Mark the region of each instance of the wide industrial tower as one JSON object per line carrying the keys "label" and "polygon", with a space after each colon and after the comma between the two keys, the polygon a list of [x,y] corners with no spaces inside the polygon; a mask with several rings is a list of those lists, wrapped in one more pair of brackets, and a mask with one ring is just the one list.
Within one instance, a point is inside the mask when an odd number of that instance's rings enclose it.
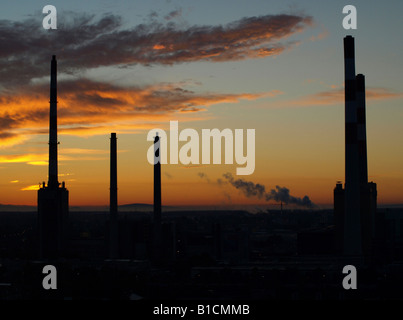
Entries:
{"label": "wide industrial tower", "polygon": [[377,191],[375,182],[368,183],[366,126],[365,77],[361,74],[355,75],[355,50],[354,39],[351,35],[344,37],[344,62],[345,84],[345,187],[339,182],[334,190],[334,208],[336,232],[336,246],[343,254],[357,256],[370,254],[372,243],[375,237],[375,220]]}
{"label": "wide industrial tower", "polygon": [[350,255],[362,255],[361,229],[360,224],[360,196],[359,173],[358,141],[357,128],[357,110],[356,87],[355,60],[354,38],[351,36],[344,37],[344,60],[345,82],[345,193],[344,252]]}
{"label": "wide industrial tower", "polygon": [[66,254],[67,246],[67,238],[68,216],[69,209],[68,200],[69,194],[64,183],[60,184],[58,180],[58,150],[57,127],[57,65],[56,56],[52,56],[51,65],[50,98],[49,138],[49,165],[48,182],[46,186],[44,181],[38,192],[38,218],[39,240],[39,254],[41,259],[53,259],[62,257]]}

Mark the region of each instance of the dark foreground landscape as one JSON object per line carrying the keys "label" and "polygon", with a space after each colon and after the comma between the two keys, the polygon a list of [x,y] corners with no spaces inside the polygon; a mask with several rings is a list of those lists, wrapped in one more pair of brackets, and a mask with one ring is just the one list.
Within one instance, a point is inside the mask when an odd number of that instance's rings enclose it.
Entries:
{"label": "dark foreground landscape", "polygon": [[[152,242],[152,212],[119,212],[119,247],[118,258],[110,259],[108,253],[108,238],[109,212],[71,212],[69,216],[69,232],[68,247],[63,258],[43,260],[38,259],[37,216],[36,212],[0,212],[0,298],[8,300],[21,299],[75,299],[164,300],[299,300],[402,299],[403,294],[400,289],[403,284],[403,259],[402,209],[378,209],[383,232],[379,234],[370,255],[358,258],[342,256],[333,220],[333,210],[273,210],[252,214],[245,211],[234,211],[162,212],[162,248],[156,260]],[[357,269],[357,290],[345,290],[342,284],[344,276],[342,268],[346,265],[354,265]],[[43,267],[50,264],[57,268],[57,290],[44,290],[42,283],[45,276],[42,272]]]}

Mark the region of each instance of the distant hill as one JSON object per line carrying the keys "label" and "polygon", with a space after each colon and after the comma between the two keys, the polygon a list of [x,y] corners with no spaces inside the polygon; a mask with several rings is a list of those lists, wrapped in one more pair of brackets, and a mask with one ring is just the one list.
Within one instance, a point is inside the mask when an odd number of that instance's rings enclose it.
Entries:
{"label": "distant hill", "polygon": [[[152,211],[154,205],[150,204],[138,203],[134,203],[132,204],[128,204],[120,205],[118,206],[118,210],[122,212],[135,211]],[[109,211],[109,206],[70,206],[70,211]]]}
{"label": "distant hill", "polygon": [[151,211],[153,210],[153,206],[152,204],[138,203],[135,203],[131,204],[119,205],[119,211]]}
{"label": "distant hill", "polygon": [[5,212],[27,212],[36,211],[38,207],[34,206],[20,205],[16,205],[0,204],[0,211]]}
{"label": "distant hill", "polygon": [[[135,204],[129,204],[121,205],[119,206],[119,210],[124,212],[125,211],[152,211],[153,209],[153,204],[137,203],[133,203]],[[177,207],[168,206],[164,206],[163,204],[162,209],[163,210],[170,210],[175,208]]]}
{"label": "distant hill", "polygon": [[153,206],[152,204],[138,203],[132,203],[134,204],[130,204],[120,205],[119,208],[152,208]]}
{"label": "distant hill", "polygon": [[[170,211],[202,211],[233,210],[245,210],[249,212],[256,212],[265,211],[268,209],[278,209],[278,206],[272,205],[263,206],[261,205],[215,205],[217,206],[210,205],[208,206],[162,206],[162,210],[165,212]],[[139,203],[133,203],[121,205],[118,208],[120,212],[153,212],[153,204]],[[22,205],[0,204],[0,212],[37,212],[37,206]],[[69,208],[70,212],[109,212],[109,205],[105,206],[70,206]],[[403,208],[403,204],[379,204],[377,209],[399,209]],[[332,209],[332,205],[322,206],[322,209]]]}
{"label": "distant hill", "polygon": [[[37,206],[17,205],[4,204],[0,204],[0,212],[37,212]],[[119,211],[125,212],[132,211],[153,211],[153,204],[137,203],[132,204],[125,204],[119,206]],[[69,210],[73,212],[82,211],[109,211],[109,206],[69,206]],[[168,209],[172,207],[166,206],[162,206],[163,209]]]}

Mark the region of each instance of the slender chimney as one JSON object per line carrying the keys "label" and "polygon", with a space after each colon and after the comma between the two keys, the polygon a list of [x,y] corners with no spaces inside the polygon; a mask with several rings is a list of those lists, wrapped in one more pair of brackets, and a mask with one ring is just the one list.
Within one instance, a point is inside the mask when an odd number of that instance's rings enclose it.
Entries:
{"label": "slender chimney", "polygon": [[160,146],[160,138],[157,133],[155,137],[154,144],[154,223],[160,224],[161,222],[161,179]]}
{"label": "slender chimney", "polygon": [[357,91],[356,95],[357,101],[357,131],[359,159],[359,173],[360,195],[361,227],[362,237],[362,246],[364,255],[370,255],[372,248],[372,241],[375,236],[374,228],[375,222],[375,212],[372,199],[374,192],[373,185],[368,184],[367,150],[366,133],[366,109],[365,86],[365,76],[359,73],[356,77],[356,85]]}
{"label": "slender chimney", "polygon": [[111,133],[110,150],[110,258],[114,259],[118,258],[118,219],[117,188],[117,142],[116,133]]}
{"label": "slender chimney", "polygon": [[161,209],[161,162],[160,164],[161,157],[160,142],[160,138],[157,132],[154,141],[154,200],[153,231],[154,235],[153,240],[153,254],[152,252],[154,262],[159,263],[161,262],[162,246],[162,240]]}
{"label": "slender chimney", "polygon": [[344,253],[347,255],[362,255],[360,211],[360,195],[359,172],[359,156],[358,147],[357,124],[356,82],[355,67],[354,39],[351,35],[344,38],[344,56],[345,78],[345,218],[344,241]]}
{"label": "slender chimney", "polygon": [[117,142],[116,133],[111,133],[110,150],[110,208],[111,216],[116,216],[117,214]]}
{"label": "slender chimney", "polygon": [[360,169],[359,174],[360,175],[359,179],[361,185],[366,185],[368,182],[367,154],[366,128],[366,109],[365,86],[365,76],[362,74],[358,74],[356,77],[356,84],[357,90],[356,94],[357,102],[357,132],[358,136],[359,158],[359,165]]}
{"label": "slender chimney", "polygon": [[42,186],[38,191],[38,221],[39,243],[39,256],[42,258],[51,259],[63,257],[68,254],[69,232],[69,225],[68,221],[69,211],[69,193],[63,181],[61,188],[58,181],[58,150],[57,127],[57,65],[56,56],[53,54],[51,62],[50,99],[49,134],[49,164],[48,183],[47,188],[44,182]]}
{"label": "slender chimney", "polygon": [[51,72],[50,95],[50,106],[49,129],[49,162],[48,187],[53,188],[59,188],[58,175],[58,156],[57,121],[57,65],[56,56],[53,54],[51,62]]}

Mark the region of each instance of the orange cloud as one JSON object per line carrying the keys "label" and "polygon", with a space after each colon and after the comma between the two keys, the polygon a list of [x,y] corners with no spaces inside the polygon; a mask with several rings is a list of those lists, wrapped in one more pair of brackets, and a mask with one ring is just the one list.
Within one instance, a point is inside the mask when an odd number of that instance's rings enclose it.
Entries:
{"label": "orange cloud", "polygon": [[0,149],[10,148],[9,147],[21,144],[23,144],[28,138],[27,136],[21,135],[14,133],[2,131],[1,127],[0,130],[0,142],[1,140]]}
{"label": "orange cloud", "polygon": [[284,94],[284,92],[279,90],[272,90],[272,91],[265,93],[265,97],[276,97],[276,96]]}
{"label": "orange cloud", "polygon": [[370,88],[370,89],[366,91],[366,99],[369,100],[381,100],[388,99],[399,98],[403,96],[403,94],[402,93],[398,93],[392,92],[385,88]]}
{"label": "orange cloud", "polygon": [[46,160],[48,156],[47,154],[26,154],[22,155],[0,155],[0,163],[25,163],[34,164],[38,162],[47,162]]}
{"label": "orange cloud", "polygon": [[321,33],[320,32],[317,36],[313,36],[309,39],[314,42],[315,41],[322,40],[328,37],[329,33],[328,30],[324,29],[323,25],[322,28],[323,29]]}
{"label": "orange cloud", "polygon": [[75,174],[73,173],[59,173],[59,175],[57,176],[61,177],[65,177],[70,176]]}
{"label": "orange cloud", "polygon": [[26,163],[28,164],[38,166],[47,166],[48,164],[48,162],[46,161],[30,161]]}
{"label": "orange cloud", "polygon": [[[103,160],[106,158],[95,155],[106,154],[109,152],[107,151],[100,150],[82,149],[59,149],[59,161],[83,161],[90,160],[88,161],[99,160]],[[31,165],[40,166],[48,166],[48,154],[44,153],[29,153],[31,154],[7,155],[0,155],[0,163],[23,163]],[[124,153],[124,150],[120,151]]]}
{"label": "orange cloud", "polygon": [[[276,104],[277,107],[283,107],[287,106],[292,107],[320,106],[339,104],[344,102],[344,89],[338,89],[336,90],[323,91],[315,94],[305,96],[301,98],[293,100],[287,101],[282,101]],[[385,88],[366,88],[366,101],[379,100],[383,100],[388,99],[399,98],[403,96],[403,94],[394,92],[389,90]]]}
{"label": "orange cloud", "polygon": [[32,185],[25,187],[19,190],[24,191],[35,191],[39,190],[39,184],[37,185]]}
{"label": "orange cloud", "polygon": [[[70,78],[87,70],[102,67],[126,67],[133,64],[150,65],[171,65],[199,61],[221,62],[260,58],[277,55],[299,43],[283,42],[290,36],[300,32],[312,25],[312,18],[304,15],[265,15],[243,18],[225,25],[180,27],[170,20],[181,16],[181,10],[172,11],[165,19],[170,23],[165,24],[154,21],[136,26],[130,29],[125,28],[119,16],[108,15],[98,20],[93,16],[70,13],[76,22],[72,25],[63,15],[58,22],[63,28],[63,37],[58,33],[44,33],[40,22],[33,19],[16,22],[8,20],[0,20],[0,36],[7,44],[0,57],[0,133],[1,149],[23,143],[32,134],[48,134],[48,83],[42,84],[40,80],[48,77],[50,57],[43,54],[43,47],[49,47],[62,61],[58,67],[59,73]],[[150,128],[152,124],[174,118],[189,121],[209,118],[207,112],[200,116],[209,106],[222,103],[237,103],[243,99],[252,100],[267,96],[274,96],[278,92],[229,94],[225,93],[193,92],[185,88],[186,84],[165,83],[139,87],[124,87],[82,79],[59,81],[59,130],[61,134],[82,135],[104,134],[111,131],[131,133]],[[34,165],[43,165],[45,160],[33,160],[28,162]]]}
{"label": "orange cloud", "polygon": [[[266,93],[242,93],[236,94],[214,93],[197,93],[173,83],[164,83],[142,87],[121,87],[109,84],[84,79],[59,81],[58,121],[60,133],[75,135],[104,134],[113,130],[119,132],[136,132],[153,128],[157,122],[165,121],[173,117],[191,120],[199,118],[196,114],[206,110],[209,106],[222,103],[236,103],[243,99],[252,100],[267,96],[274,96],[281,93],[277,90]],[[20,141],[24,141],[27,134],[48,134],[48,90],[47,85],[32,85],[18,92],[9,92],[0,94],[0,104],[2,108],[0,112],[0,138],[12,136]]]}
{"label": "orange cloud", "polygon": [[165,46],[160,44],[157,44],[153,46],[153,49],[156,50],[160,50],[165,49]]}

